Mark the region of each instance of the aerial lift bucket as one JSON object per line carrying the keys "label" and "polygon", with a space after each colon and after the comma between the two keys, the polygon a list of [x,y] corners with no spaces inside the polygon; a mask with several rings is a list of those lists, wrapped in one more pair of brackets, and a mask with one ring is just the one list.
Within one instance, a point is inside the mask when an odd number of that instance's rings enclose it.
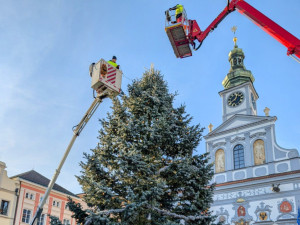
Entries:
{"label": "aerial lift bucket", "polygon": [[182,58],[190,56],[192,56],[192,53],[188,37],[188,22],[185,11],[183,13],[182,17],[180,21],[176,21],[175,15],[170,15],[168,10],[164,13],[166,14],[166,19],[165,30],[167,34],[175,54],[177,58]]}
{"label": "aerial lift bucket", "polygon": [[91,87],[99,94],[105,91],[109,93],[109,95],[115,96],[119,94],[121,92],[122,72],[121,70],[117,69],[109,64],[103,59],[100,60],[100,61],[94,64],[91,64],[90,69],[90,74],[92,78],[92,82]]}

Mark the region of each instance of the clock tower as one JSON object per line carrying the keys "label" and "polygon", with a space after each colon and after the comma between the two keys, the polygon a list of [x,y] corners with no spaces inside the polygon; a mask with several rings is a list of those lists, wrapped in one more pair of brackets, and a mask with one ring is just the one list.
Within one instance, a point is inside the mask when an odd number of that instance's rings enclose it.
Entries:
{"label": "clock tower", "polygon": [[235,37],[234,47],[229,54],[230,69],[222,83],[225,89],[219,92],[223,102],[223,122],[215,128],[210,124],[208,134],[204,136],[206,143],[206,150],[210,156],[210,163],[212,163],[214,170],[214,175],[211,182],[216,184],[211,209],[216,214],[216,223],[220,222],[225,225],[235,224],[236,225],[269,225],[273,224],[284,225],[297,225],[297,211],[300,207],[300,157],[297,149],[290,149],[284,148],[278,145],[275,135],[275,128],[276,116],[270,116],[268,107],[264,111],[266,115],[257,115],[256,103],[258,96],[253,85],[254,78],[251,72],[245,68],[244,63],[245,56],[242,49],[238,48]]}
{"label": "clock tower", "polygon": [[219,93],[222,98],[223,104],[223,121],[225,121],[235,114],[253,115],[257,115],[256,102],[258,95],[253,85],[254,80],[255,80],[250,70],[247,70],[244,65],[244,60],[245,56],[243,50],[236,45],[237,38],[234,38],[234,49],[230,51],[229,56],[230,68],[229,72],[224,79],[222,83],[225,89]]}

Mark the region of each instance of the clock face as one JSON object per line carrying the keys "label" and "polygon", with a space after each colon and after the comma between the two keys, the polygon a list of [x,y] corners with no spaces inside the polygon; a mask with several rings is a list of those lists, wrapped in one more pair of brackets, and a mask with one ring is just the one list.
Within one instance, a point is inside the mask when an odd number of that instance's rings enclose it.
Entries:
{"label": "clock face", "polygon": [[251,96],[252,104],[255,111],[256,109],[256,104],[253,94],[251,92]]}
{"label": "clock face", "polygon": [[230,106],[234,107],[240,105],[243,101],[244,100],[244,96],[242,92],[237,92],[233,93],[229,96],[227,101],[229,106]]}

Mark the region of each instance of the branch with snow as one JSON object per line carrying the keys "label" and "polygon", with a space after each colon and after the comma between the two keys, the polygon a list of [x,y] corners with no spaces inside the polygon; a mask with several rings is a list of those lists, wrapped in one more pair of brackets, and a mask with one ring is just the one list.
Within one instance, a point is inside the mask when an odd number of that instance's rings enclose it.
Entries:
{"label": "branch with snow", "polygon": [[[200,219],[210,218],[210,216],[186,216],[179,214],[173,213],[167,210],[160,209],[147,204],[146,207],[146,208],[151,209],[156,212],[163,215],[177,219],[182,219],[187,222],[189,221],[202,220]],[[122,212],[126,210],[126,208],[121,208],[123,209],[116,209],[106,210],[100,211],[94,214],[95,215],[106,215],[108,216],[110,214],[118,213]]]}
{"label": "branch with snow", "polygon": [[169,211],[160,209],[156,207],[152,207],[151,206],[147,207],[163,215],[178,219],[182,219],[186,221],[186,222],[191,221],[199,220],[207,218],[210,218],[210,216],[186,216],[170,212]]}

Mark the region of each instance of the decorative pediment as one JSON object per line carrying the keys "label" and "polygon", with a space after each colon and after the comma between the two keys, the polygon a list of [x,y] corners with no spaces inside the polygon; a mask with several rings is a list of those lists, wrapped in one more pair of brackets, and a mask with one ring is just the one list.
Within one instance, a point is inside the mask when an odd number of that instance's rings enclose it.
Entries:
{"label": "decorative pediment", "polygon": [[226,132],[239,128],[245,127],[249,127],[259,124],[257,123],[261,123],[273,121],[275,122],[277,118],[275,117],[258,116],[248,115],[236,114],[227,120],[219,126],[214,130],[206,135],[204,138],[208,138],[216,135],[224,133],[222,132]]}
{"label": "decorative pediment", "polygon": [[229,220],[229,214],[227,210],[222,207],[221,207],[219,211],[216,211],[217,220],[216,218],[216,220],[217,222],[222,224],[223,225],[229,225],[228,218]]}
{"label": "decorative pediment", "polygon": [[[237,199],[236,203],[233,203],[233,209],[235,213],[236,214],[232,217],[231,222],[235,224],[249,224],[253,219],[248,212],[249,208],[250,208],[249,201],[241,197]],[[238,194],[241,196],[241,193]]]}
{"label": "decorative pediment", "polygon": [[266,134],[266,132],[259,132],[255,133],[251,135],[250,134],[250,138],[251,138],[258,137],[256,138],[263,136],[267,135]]}
{"label": "decorative pediment", "polygon": [[293,213],[294,211],[294,204],[293,200],[289,200],[286,198],[284,198],[280,203],[279,201],[277,206],[280,214],[277,218],[277,220],[292,219],[297,218],[297,215]]}
{"label": "decorative pediment", "polygon": [[234,143],[238,141],[242,141],[245,140],[245,137],[241,137],[237,136],[235,137],[229,142]]}
{"label": "decorative pediment", "polygon": [[214,144],[213,143],[213,148],[219,147],[222,146],[223,146],[227,143],[225,142],[218,142]]}
{"label": "decorative pediment", "polygon": [[272,209],[271,211],[272,206],[268,205],[267,205],[263,202],[261,202],[259,207],[258,205],[257,207],[254,213],[255,213],[255,214],[257,218],[256,217],[256,222],[269,221],[271,221],[270,214],[271,216]]}

